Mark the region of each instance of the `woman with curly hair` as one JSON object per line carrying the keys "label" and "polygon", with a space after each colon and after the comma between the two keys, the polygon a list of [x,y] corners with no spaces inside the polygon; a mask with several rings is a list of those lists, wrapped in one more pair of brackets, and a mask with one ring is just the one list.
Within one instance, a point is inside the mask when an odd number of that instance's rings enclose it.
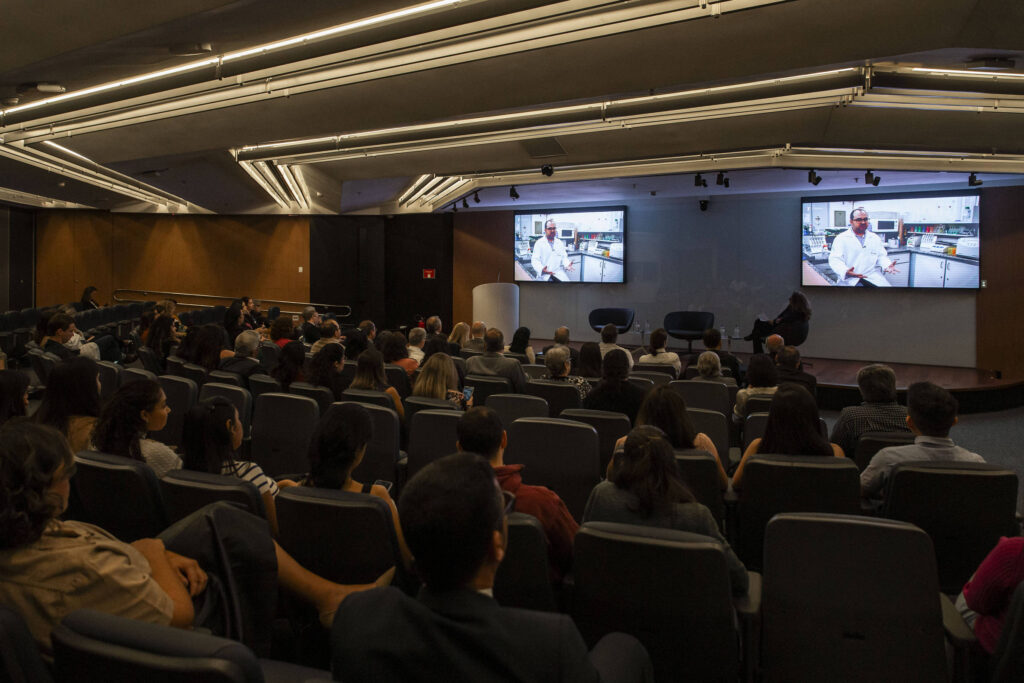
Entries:
{"label": "woman with curly hair", "polygon": [[405,337],[400,333],[394,332],[386,337],[380,349],[385,363],[393,364],[403,368],[407,373],[411,377],[419,365],[417,361],[409,357],[409,353]]}
{"label": "woman with curly hair", "polygon": [[67,438],[73,453],[88,449],[92,432],[100,412],[101,403],[100,399],[99,372],[95,361],[84,357],[76,357],[55,365],[47,381],[47,391],[33,418],[35,422],[56,428]]}
{"label": "woman with curly hair", "polygon": [[281,348],[290,342],[295,338],[293,321],[287,315],[279,315],[272,323],[270,329],[270,339]]}
{"label": "woman with curly hair", "polygon": [[165,444],[146,438],[149,432],[159,431],[165,427],[170,410],[167,404],[165,394],[158,383],[147,379],[140,379],[120,387],[112,396],[100,414],[93,433],[93,443],[100,452],[126,457],[149,464],[160,478],[173,469],[181,469],[182,462],[178,455]]}
{"label": "woman with curly hair", "polygon": [[322,386],[331,390],[335,400],[343,400],[341,394],[347,387],[348,382],[344,378],[341,371],[344,361],[343,347],[339,344],[326,344],[314,355],[310,364],[310,375],[307,381],[316,386]]}
{"label": "woman with curly hair", "polygon": [[284,391],[288,391],[292,383],[298,381],[305,381],[304,369],[305,357],[305,347],[301,341],[290,341],[282,347],[277,364],[270,372],[271,376],[280,383]]}

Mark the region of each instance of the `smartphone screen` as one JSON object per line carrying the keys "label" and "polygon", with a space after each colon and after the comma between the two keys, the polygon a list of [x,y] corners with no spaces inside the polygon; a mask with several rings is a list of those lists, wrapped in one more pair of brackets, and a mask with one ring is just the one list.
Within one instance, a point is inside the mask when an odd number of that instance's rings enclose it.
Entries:
{"label": "smartphone screen", "polygon": [[384,487],[390,494],[393,484],[393,483],[389,481],[383,480],[375,480],[373,485],[378,485]]}
{"label": "smartphone screen", "polygon": [[463,395],[464,400],[467,401],[472,397],[474,389],[475,388],[471,386],[469,386],[464,388]]}

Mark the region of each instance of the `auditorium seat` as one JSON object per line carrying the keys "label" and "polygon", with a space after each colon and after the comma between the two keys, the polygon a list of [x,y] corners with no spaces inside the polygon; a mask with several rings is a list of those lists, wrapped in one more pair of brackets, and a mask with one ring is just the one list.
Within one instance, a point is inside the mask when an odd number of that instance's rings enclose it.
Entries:
{"label": "auditorium seat", "polygon": [[463,414],[460,410],[418,410],[409,422],[408,463],[405,481],[409,480],[421,469],[437,459],[456,452],[457,432],[457,425]]}
{"label": "auditorium seat", "polygon": [[388,384],[396,389],[402,399],[411,395],[411,385],[409,376],[405,369],[397,365],[391,364],[386,364],[384,368]]}
{"label": "auditorium seat", "polygon": [[394,408],[395,404],[390,395],[383,391],[376,391],[350,388],[342,392],[342,400],[377,405],[386,408]]}
{"label": "auditorium seat", "polygon": [[547,401],[537,396],[522,394],[507,393],[489,395],[487,407],[495,411],[501,419],[504,429],[508,430],[513,422],[517,419],[525,417],[549,417],[549,411]]}
{"label": "auditorium seat", "polygon": [[131,382],[145,379],[153,381],[158,381],[158,376],[154,373],[146,369],[130,367],[124,367],[120,376],[122,386]]}
{"label": "auditorium seat", "polygon": [[154,350],[145,346],[137,348],[138,356],[143,368],[157,375],[163,374],[164,370],[161,359]]}
{"label": "auditorium seat", "polygon": [[405,425],[411,425],[413,415],[420,410],[449,410],[458,411],[458,409],[454,404],[447,400],[416,396],[411,396],[403,400],[405,419]]}
{"label": "auditorium seat", "polygon": [[574,584],[572,600],[572,616],[589,647],[604,635],[620,631],[638,637],[652,659],[655,681],[730,681],[739,678],[742,647],[736,629],[737,610],[743,625],[755,619],[760,585],[756,575],[751,574],[750,597],[733,599],[723,545],[708,536],[675,530],[601,522],[586,522],[576,535],[574,546]]}
{"label": "auditorium seat", "polygon": [[615,448],[616,442],[622,437],[628,435],[632,427],[628,416],[618,412],[578,408],[563,410],[559,417],[589,424],[596,429],[599,438],[600,470],[603,477]]}
{"label": "auditorium seat", "polygon": [[706,451],[698,449],[675,449],[674,453],[676,462],[680,475],[699,503],[705,505],[710,511],[718,524],[720,530],[725,533],[726,510],[717,462],[713,456]]}
{"label": "auditorium seat", "polygon": [[475,356],[483,355],[483,352],[466,347],[461,349],[460,348],[459,356],[464,359],[468,359]]}
{"label": "auditorium seat", "polygon": [[553,612],[557,611],[556,598],[551,584],[548,557],[548,543],[543,527],[535,517],[524,513],[512,512],[507,516],[507,534],[506,553],[496,572],[493,587],[494,597],[501,606]]}
{"label": "auditorium seat", "polygon": [[6,606],[0,605],[0,657],[2,657],[2,670],[0,670],[0,679],[7,683],[54,683],[50,670],[42,658],[32,635],[20,614]]}
{"label": "auditorium seat", "polygon": [[1001,636],[988,663],[989,683],[1018,683],[1024,679],[1024,581],[1014,590],[1007,613]]}
{"label": "auditorium seat", "polygon": [[122,370],[122,366],[108,361],[99,361],[96,363],[100,379],[100,396],[101,402],[105,402],[120,386],[120,374]]}
{"label": "auditorium seat", "polygon": [[276,379],[264,374],[253,374],[248,379],[248,385],[254,401],[262,394],[270,392],[283,393],[283,389],[280,383]]}
{"label": "auditorium seat", "polygon": [[500,393],[509,393],[513,390],[509,378],[495,376],[473,375],[466,375],[465,380],[465,387],[474,387],[473,400],[473,406],[480,406],[486,405],[486,400],[490,395]]}
{"label": "auditorium seat", "polygon": [[542,364],[530,364],[522,364],[522,368],[528,380],[529,379],[541,379],[545,375],[549,373],[546,366]]}
{"label": "auditorium seat", "polygon": [[266,517],[264,503],[258,488],[253,484],[234,476],[187,470],[173,470],[160,480],[161,491],[168,522],[172,524],[209,504],[222,501],[231,502],[262,518]]}
{"label": "auditorium seat", "polygon": [[[400,448],[401,432],[399,417],[395,410],[374,404],[360,403],[370,413],[373,431],[361,463],[351,473],[352,478],[363,483],[371,483],[381,480],[396,484],[391,493],[396,500],[399,492],[398,468],[407,456]],[[348,402],[342,401],[337,404]]]}
{"label": "auditorium seat", "polygon": [[292,382],[289,387],[288,393],[307,397],[311,398],[317,402],[321,414],[325,413],[328,408],[335,401],[334,396],[331,390],[322,386],[316,386],[306,382]]}
{"label": "auditorium seat", "polygon": [[748,414],[754,412],[761,412],[768,413],[770,410],[772,396],[762,396],[755,395],[748,397],[746,403],[746,410]]}
{"label": "auditorium seat", "polygon": [[157,379],[165,395],[167,404],[171,410],[167,418],[167,423],[163,429],[152,434],[152,438],[168,445],[181,446],[184,419],[190,409],[195,406],[198,399],[198,389],[195,383],[190,379],[168,375],[162,375]]}
{"label": "auditorium seat", "polygon": [[633,367],[633,372],[649,373],[660,373],[668,375],[672,379],[677,379],[677,373],[673,365],[662,363],[636,363]]}
{"label": "auditorium seat", "polygon": [[687,414],[696,432],[706,434],[715,446],[724,467],[728,468],[732,458],[730,451],[729,430],[729,419],[717,411],[687,407]]}
{"label": "auditorium seat", "polygon": [[727,417],[732,416],[732,406],[729,401],[729,392],[726,385],[713,382],[707,382],[691,380],[677,380],[670,383],[670,387],[682,396],[688,408],[697,408],[715,411]]}
{"label": "auditorium seat", "polygon": [[199,391],[199,400],[202,401],[217,396],[221,396],[230,402],[236,409],[242,424],[244,439],[250,439],[252,435],[253,407],[253,398],[247,389],[229,384],[224,384],[216,382],[206,382]]}
{"label": "auditorium seat", "polygon": [[627,377],[627,381],[634,386],[642,390],[645,394],[649,393],[655,388],[655,384],[654,380],[635,374],[631,374]]}
{"label": "auditorium seat", "polygon": [[643,371],[639,371],[634,368],[634,370],[628,374],[630,378],[640,378],[649,381],[655,386],[667,385],[673,380],[672,376],[666,373],[661,372]]}
{"label": "auditorium seat", "polygon": [[182,368],[187,361],[184,359],[172,354],[167,357],[165,361],[166,367],[166,373],[164,374],[179,376],[183,376],[182,372]]}
{"label": "auditorium seat", "polygon": [[129,543],[141,538],[153,538],[167,526],[158,480],[152,468],[145,463],[130,458],[91,451],[83,451],[75,455],[77,472],[71,481],[85,521],[103,528],[124,542]]}
{"label": "auditorium seat", "polygon": [[[858,438],[855,451],[852,457],[861,472],[869,465],[871,460],[877,452],[886,447],[913,444],[916,436],[910,431],[900,432],[864,432]],[[846,454],[848,458],[852,454]]]}
{"label": "auditorium seat", "polygon": [[705,330],[714,327],[714,314],[709,312],[693,311],[675,311],[667,314],[663,321],[663,327],[671,337],[688,341],[687,353],[692,353],[692,342],[701,339]]}
{"label": "auditorium seat", "polygon": [[193,363],[187,363],[180,367],[181,376],[191,379],[200,387],[207,381],[207,370],[203,367]]}
{"label": "auditorium seat", "polygon": [[529,363],[528,358],[525,353],[515,353],[506,351],[502,353],[505,357],[514,359],[520,362],[521,366]]}
{"label": "auditorium seat", "polygon": [[556,417],[561,414],[563,410],[579,408],[581,403],[579,392],[575,385],[563,381],[553,380],[528,380],[524,391],[527,395],[539,397],[547,402],[550,417]]}
{"label": "auditorium seat", "polygon": [[239,387],[246,387],[241,375],[236,373],[218,370],[208,372],[207,381],[233,385]]}
{"label": "auditorium seat", "polygon": [[1015,517],[1018,487],[1018,478],[1015,472],[996,465],[970,462],[909,462],[894,466],[888,477],[882,514],[886,518],[904,521],[914,524],[929,534],[933,542],[941,591],[956,596],[1001,536],[1020,535]]}
{"label": "auditorium seat", "polygon": [[271,392],[261,394],[254,403],[252,438],[252,458],[269,476],[276,477],[284,474],[308,471],[309,466],[307,453],[310,439],[319,421],[319,407],[313,399],[289,394]]}
{"label": "auditorium seat", "polygon": [[275,342],[261,341],[259,348],[259,359],[261,364],[268,373],[272,371],[277,365],[280,354],[280,349]]}

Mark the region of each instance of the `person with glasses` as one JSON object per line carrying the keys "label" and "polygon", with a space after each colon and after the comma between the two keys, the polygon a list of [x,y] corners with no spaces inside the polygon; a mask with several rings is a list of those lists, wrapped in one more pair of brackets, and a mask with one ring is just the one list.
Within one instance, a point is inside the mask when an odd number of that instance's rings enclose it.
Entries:
{"label": "person with glasses", "polygon": [[887,287],[891,286],[884,273],[897,273],[896,262],[888,258],[882,237],[870,230],[870,221],[867,210],[860,206],[850,213],[850,228],[836,236],[832,244],[828,261],[837,278],[837,286]]}
{"label": "person with glasses", "polygon": [[[585,643],[569,615],[501,607],[493,597],[494,577],[506,553],[507,516],[516,503],[511,492],[501,492],[492,467],[481,455],[460,452],[437,460],[418,472],[406,485],[399,503],[400,521],[424,586],[414,598],[397,589],[382,588],[348,596],[337,611],[331,634],[332,671],[336,680],[371,681],[449,680],[454,681],[651,681],[650,661],[640,642],[624,634],[609,634],[588,654]],[[614,663],[614,672],[602,668],[604,662]]]}

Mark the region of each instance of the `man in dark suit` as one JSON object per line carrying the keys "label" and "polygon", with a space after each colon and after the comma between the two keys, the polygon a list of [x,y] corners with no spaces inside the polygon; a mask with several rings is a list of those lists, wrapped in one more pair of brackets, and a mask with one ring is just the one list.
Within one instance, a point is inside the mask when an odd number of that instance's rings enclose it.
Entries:
{"label": "man in dark suit", "polygon": [[737,357],[721,349],[722,340],[720,330],[713,328],[707,328],[702,335],[702,340],[706,350],[711,351],[718,355],[720,360],[721,366],[729,369],[738,384],[740,384],[742,379],[740,362]]}
{"label": "man in dark suit", "polygon": [[[391,586],[348,595],[339,607],[331,631],[332,671],[336,680],[355,681],[631,681],[651,681],[650,662],[641,644],[627,635],[609,634],[588,654],[582,638],[568,615],[501,607],[491,596],[496,571],[505,554],[506,516],[516,497],[501,491],[489,463],[476,454],[458,453],[433,462],[414,476],[406,486],[398,506],[402,529],[425,585],[416,599]],[[615,671],[605,670],[604,663],[613,663]]]}
{"label": "man in dark suit", "polygon": [[504,347],[504,340],[502,332],[495,328],[490,328],[485,335],[485,351],[483,355],[473,356],[467,360],[467,374],[505,377],[510,380],[512,392],[523,393],[525,389],[525,376],[519,361],[502,355]]}
{"label": "man in dark suit", "polygon": [[546,354],[548,350],[554,346],[560,345],[564,346],[569,350],[570,358],[570,375],[575,374],[579,356],[578,350],[569,346],[570,332],[569,327],[563,326],[556,329],[554,335],[554,344],[548,346],[543,349],[543,353]]}
{"label": "man in dark suit", "polygon": [[786,382],[798,384],[805,387],[813,397],[816,397],[816,378],[812,375],[803,371],[801,359],[798,349],[793,346],[784,346],[778,353],[776,359],[778,379],[779,384]]}
{"label": "man in dark suit", "polygon": [[447,336],[442,333],[442,320],[437,316],[429,316],[425,323],[426,337],[426,341],[436,338],[447,344]]}

